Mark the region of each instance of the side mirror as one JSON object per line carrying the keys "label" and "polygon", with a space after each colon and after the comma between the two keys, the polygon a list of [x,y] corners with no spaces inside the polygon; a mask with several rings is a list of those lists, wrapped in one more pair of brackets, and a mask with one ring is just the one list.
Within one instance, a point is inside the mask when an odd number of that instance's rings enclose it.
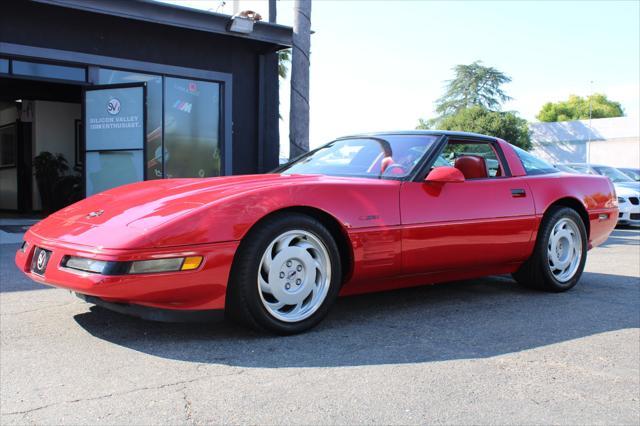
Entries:
{"label": "side mirror", "polygon": [[461,171],[454,167],[448,166],[442,166],[440,167],[436,167],[426,176],[425,182],[430,183],[461,183],[465,181],[464,176]]}

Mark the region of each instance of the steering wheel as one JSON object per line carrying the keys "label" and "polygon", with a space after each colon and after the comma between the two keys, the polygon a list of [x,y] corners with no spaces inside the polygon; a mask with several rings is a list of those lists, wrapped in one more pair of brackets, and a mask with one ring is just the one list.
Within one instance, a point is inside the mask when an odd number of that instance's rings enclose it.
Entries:
{"label": "steering wheel", "polygon": [[396,163],[393,163],[388,166],[387,166],[382,174],[383,175],[400,176],[404,176],[407,172],[404,166],[400,164]]}

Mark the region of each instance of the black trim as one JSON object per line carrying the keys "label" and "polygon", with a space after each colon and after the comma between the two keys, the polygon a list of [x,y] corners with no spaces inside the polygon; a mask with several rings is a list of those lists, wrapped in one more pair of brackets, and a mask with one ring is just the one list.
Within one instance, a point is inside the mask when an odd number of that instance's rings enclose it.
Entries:
{"label": "black trim", "polygon": [[183,28],[228,36],[228,37],[246,39],[275,45],[278,49],[292,46],[293,28],[287,26],[261,21],[255,22],[253,30],[250,34],[241,34],[228,31],[227,26],[231,19],[229,15],[195,9],[183,6],[146,0],[90,0],[35,0],[36,2],[71,9],[76,9],[91,13],[116,16],[122,18],[149,22],[169,27]]}
{"label": "black trim", "polygon": [[219,321],[224,318],[224,310],[178,310],[155,308],[135,304],[107,302],[100,298],[93,296],[77,293],[73,293],[79,298],[87,302],[118,313],[129,315],[148,320],[160,322],[204,322]]}
{"label": "black trim", "polygon": [[512,197],[517,198],[521,198],[526,196],[526,192],[525,190],[520,188],[515,188],[517,189],[511,189],[511,191]]}

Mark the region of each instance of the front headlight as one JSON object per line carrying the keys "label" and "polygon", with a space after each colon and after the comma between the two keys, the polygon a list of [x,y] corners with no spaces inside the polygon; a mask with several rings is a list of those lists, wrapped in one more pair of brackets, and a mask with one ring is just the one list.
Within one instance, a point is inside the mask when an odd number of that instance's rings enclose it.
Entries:
{"label": "front headlight", "polygon": [[82,271],[86,272],[99,273],[103,273],[108,263],[109,262],[98,260],[79,257],[74,257],[70,256],[63,262],[63,266],[68,268]]}
{"label": "front headlight", "polygon": [[63,267],[80,271],[109,275],[143,274],[195,270],[201,265],[203,257],[199,256],[182,257],[174,258],[145,260],[128,262],[106,261],[70,256],[66,256],[62,263]]}
{"label": "front headlight", "polygon": [[625,203],[626,201],[626,199],[622,197],[618,197],[618,203]]}

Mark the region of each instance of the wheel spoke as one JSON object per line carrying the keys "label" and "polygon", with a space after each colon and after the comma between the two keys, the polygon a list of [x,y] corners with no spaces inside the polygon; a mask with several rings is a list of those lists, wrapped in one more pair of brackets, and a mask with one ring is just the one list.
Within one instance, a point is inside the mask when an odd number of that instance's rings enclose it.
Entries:
{"label": "wheel spoke", "polygon": [[267,293],[272,294],[272,290],[268,282],[265,281],[260,274],[259,274],[258,278],[260,287],[260,290]]}

